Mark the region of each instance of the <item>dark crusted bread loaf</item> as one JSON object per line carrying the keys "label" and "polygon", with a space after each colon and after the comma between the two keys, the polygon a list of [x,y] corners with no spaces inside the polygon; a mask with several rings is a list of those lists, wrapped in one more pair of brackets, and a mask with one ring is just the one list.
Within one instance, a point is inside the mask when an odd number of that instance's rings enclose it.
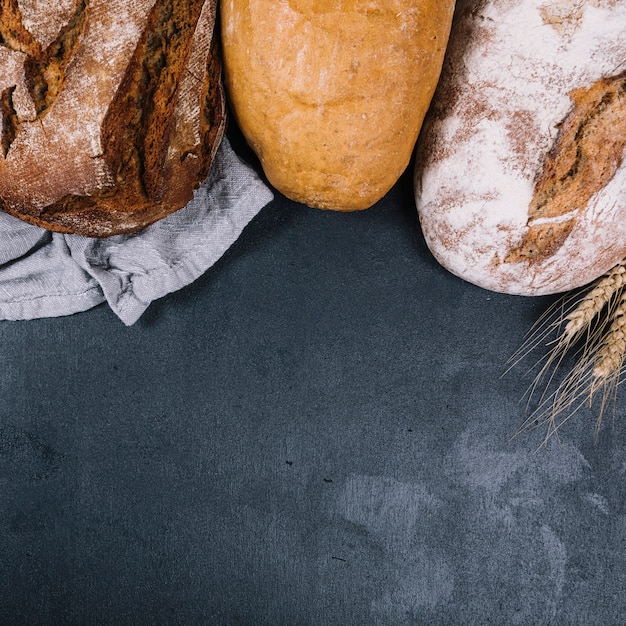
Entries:
{"label": "dark crusted bread loaf", "polygon": [[206,177],[225,128],[225,112],[218,44],[215,36],[216,0],[57,0],[49,3],[30,0],[0,0],[0,209],[47,229],[100,237],[137,230],[186,205],[195,189]]}

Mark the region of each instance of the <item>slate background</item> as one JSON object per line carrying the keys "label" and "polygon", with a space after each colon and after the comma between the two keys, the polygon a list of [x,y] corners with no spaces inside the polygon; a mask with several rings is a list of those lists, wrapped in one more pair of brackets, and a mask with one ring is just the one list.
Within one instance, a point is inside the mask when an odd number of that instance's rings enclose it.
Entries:
{"label": "slate background", "polygon": [[506,362],[553,298],[523,298],[487,292],[457,279],[436,264],[420,236],[408,172],[385,198],[366,212],[343,214],[312,210],[276,195],[219,263],[194,284],[153,304],[135,326],[126,329],[106,305],[68,318],[0,323],[0,625],[188,625],[297,626],[445,624],[623,624],[626,605],[625,421],[623,392],[618,395],[615,423],[608,419],[594,441],[595,409],[582,410],[549,445],[537,451],[545,431],[530,432],[510,440],[527,414],[522,398],[532,379],[523,366],[502,377]]}

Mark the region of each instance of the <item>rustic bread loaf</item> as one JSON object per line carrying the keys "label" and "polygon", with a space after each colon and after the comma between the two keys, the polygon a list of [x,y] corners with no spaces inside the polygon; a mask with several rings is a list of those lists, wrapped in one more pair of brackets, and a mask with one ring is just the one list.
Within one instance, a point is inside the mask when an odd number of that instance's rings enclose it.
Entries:
{"label": "rustic bread loaf", "polygon": [[286,196],[314,207],[339,210],[355,210],[370,207],[391,188],[408,165],[419,130],[437,82],[450,29],[454,0],[224,0],[221,4],[225,81],[233,111],[247,140],[259,157],[268,180]]}
{"label": "rustic bread loaf", "polygon": [[491,290],[526,295],[564,292],[589,283],[626,256],[626,68],[626,2],[613,0],[515,0],[460,0],[440,83],[417,149],[415,176],[416,203],[427,244],[440,263],[460,277]]}
{"label": "rustic bread loaf", "polygon": [[29,222],[52,230],[98,236],[134,231],[184,206],[192,197],[193,191],[206,177],[224,131],[225,115],[218,44],[215,36],[216,0],[59,0],[51,3],[28,0],[2,0],[0,7],[0,209]]}

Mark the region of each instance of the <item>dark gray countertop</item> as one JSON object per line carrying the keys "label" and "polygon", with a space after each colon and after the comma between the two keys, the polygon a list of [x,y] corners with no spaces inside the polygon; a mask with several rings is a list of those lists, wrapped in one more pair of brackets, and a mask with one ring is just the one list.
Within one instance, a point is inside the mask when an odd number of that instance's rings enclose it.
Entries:
{"label": "dark gray countertop", "polygon": [[175,624],[300,626],[440,624],[623,624],[626,605],[625,421],[619,394],[614,425],[609,418],[594,441],[595,409],[581,410],[547,446],[537,450],[545,431],[532,431],[510,440],[528,413],[522,398],[532,379],[523,365],[502,377],[506,363],[552,298],[529,299],[487,292],[455,278],[435,263],[419,234],[409,172],[383,200],[367,211],[345,215],[306,208],[279,196],[257,216],[219,263],[192,285],[153,304],[134,326],[126,328],[105,305],[67,318],[0,323],[0,623],[4,625],[112,625]]}

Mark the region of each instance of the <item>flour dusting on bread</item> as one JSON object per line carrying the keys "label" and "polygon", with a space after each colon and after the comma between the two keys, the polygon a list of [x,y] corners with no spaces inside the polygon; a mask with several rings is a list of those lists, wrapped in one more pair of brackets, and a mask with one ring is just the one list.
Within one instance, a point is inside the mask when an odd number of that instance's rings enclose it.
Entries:
{"label": "flour dusting on bread", "polygon": [[626,55],[626,3],[607,0],[519,0],[511,3],[498,0],[459,0],[442,77],[419,142],[415,175],[416,202],[427,243],[437,259],[452,272],[487,289],[525,295],[535,295],[565,291],[589,283],[626,256],[626,185],[623,72]]}

